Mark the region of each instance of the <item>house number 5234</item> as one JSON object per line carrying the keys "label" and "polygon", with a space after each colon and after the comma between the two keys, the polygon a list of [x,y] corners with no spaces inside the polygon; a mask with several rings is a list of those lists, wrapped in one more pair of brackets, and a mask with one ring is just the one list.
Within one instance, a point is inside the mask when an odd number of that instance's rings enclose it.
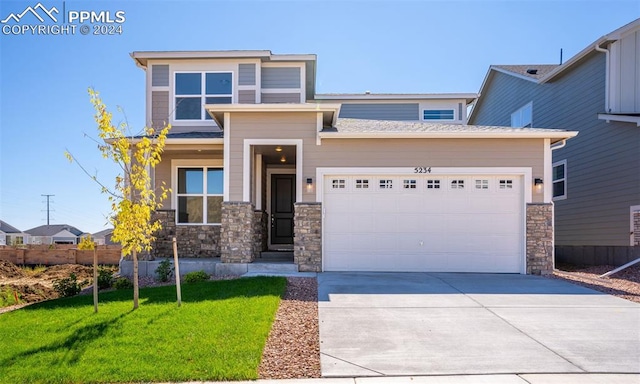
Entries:
{"label": "house number 5234", "polygon": [[414,169],[414,173],[420,174],[424,174],[431,173],[431,167],[415,167]]}

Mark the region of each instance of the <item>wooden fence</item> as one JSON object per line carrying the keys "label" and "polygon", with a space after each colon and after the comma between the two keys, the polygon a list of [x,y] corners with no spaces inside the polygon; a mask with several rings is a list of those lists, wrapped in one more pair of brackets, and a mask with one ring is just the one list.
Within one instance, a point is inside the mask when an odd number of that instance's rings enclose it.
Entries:
{"label": "wooden fence", "polygon": [[[0,246],[0,260],[4,260],[19,265],[46,265],[75,264],[92,265],[93,261],[93,250],[81,250],[77,249],[77,245],[25,245],[23,246]],[[98,259],[98,263],[104,265],[118,265],[121,257],[121,247],[117,245],[96,245]]]}

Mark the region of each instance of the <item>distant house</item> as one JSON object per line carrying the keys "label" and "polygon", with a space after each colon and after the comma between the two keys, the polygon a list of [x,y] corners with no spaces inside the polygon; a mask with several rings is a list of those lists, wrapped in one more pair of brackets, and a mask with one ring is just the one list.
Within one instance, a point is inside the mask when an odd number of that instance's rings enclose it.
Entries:
{"label": "distant house", "polygon": [[97,232],[92,235],[93,241],[98,245],[111,245],[116,244],[111,239],[113,232],[113,228],[110,228]]}
{"label": "distant house", "polygon": [[85,233],[75,227],[65,224],[57,224],[53,225],[44,225],[24,231],[30,235],[30,244],[78,244],[82,237],[84,237]]}
{"label": "distant house", "polygon": [[16,228],[1,220],[0,221],[0,245],[19,245],[27,243],[29,238],[29,234],[23,232]]}
{"label": "distant house", "polygon": [[481,88],[479,97],[469,119],[469,124],[520,127],[560,128],[580,132],[575,139],[553,146],[545,155],[553,158],[553,168],[543,177],[544,187],[552,193],[555,210],[555,239],[557,260],[585,264],[620,263],[640,257],[640,151],[640,18],[598,39],[562,65],[494,65],[490,67]]}

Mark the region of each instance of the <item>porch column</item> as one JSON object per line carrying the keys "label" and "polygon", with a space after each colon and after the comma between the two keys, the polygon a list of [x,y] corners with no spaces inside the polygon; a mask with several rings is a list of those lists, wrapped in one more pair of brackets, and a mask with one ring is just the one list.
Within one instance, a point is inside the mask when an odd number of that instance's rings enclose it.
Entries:
{"label": "porch column", "polygon": [[526,211],[526,273],[536,275],[547,275],[552,273],[554,267],[553,254],[554,250],[553,231],[553,205],[549,203],[540,203],[538,204],[527,204]]}
{"label": "porch column", "polygon": [[298,202],[294,204],[294,263],[297,265],[300,272],[321,272],[322,268],[322,207],[321,203],[309,202],[306,203]]}
{"label": "porch column", "polygon": [[249,263],[253,262],[255,257],[254,212],[253,204],[249,202],[223,202],[220,235],[221,261],[224,263]]}

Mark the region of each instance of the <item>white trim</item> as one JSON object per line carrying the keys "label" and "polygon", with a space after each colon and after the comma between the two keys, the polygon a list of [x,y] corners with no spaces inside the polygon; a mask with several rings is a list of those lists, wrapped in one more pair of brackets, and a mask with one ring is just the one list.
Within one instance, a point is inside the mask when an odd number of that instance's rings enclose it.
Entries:
{"label": "white trim", "polygon": [[319,112],[316,115],[316,145],[319,146],[321,145],[321,140],[319,135],[323,128],[323,113]]}
{"label": "white trim", "polygon": [[[303,155],[303,139],[244,139],[243,146],[243,162],[242,166],[243,172],[243,184],[242,188],[243,192],[243,201],[248,201],[251,195],[250,191],[251,155],[251,145],[296,145],[296,201],[302,201],[303,186],[302,185]],[[225,133],[225,139],[227,136]]]}
{"label": "white trim", "polygon": [[145,121],[147,126],[153,126],[152,115],[152,72],[150,68],[149,70],[145,70],[146,80],[146,97],[145,106],[146,110],[145,117],[146,117]]}
{"label": "white trim", "polygon": [[[324,190],[324,180],[326,176],[339,175],[416,175],[420,176],[439,175],[449,175],[453,176],[464,175],[514,175],[522,178],[522,192],[523,196],[522,213],[522,244],[520,264],[520,274],[526,274],[527,256],[526,248],[527,244],[526,237],[527,204],[532,203],[532,169],[529,167],[434,167],[430,168],[430,173],[415,173],[414,167],[382,168],[354,167],[336,168],[338,167],[318,167],[316,170],[316,201],[322,203]],[[323,224],[322,229],[322,247],[323,251],[322,260],[322,269],[324,272],[325,266],[325,258],[324,254],[325,244],[325,227]],[[322,220],[324,220],[325,214],[324,206],[322,209]]]}
{"label": "white trim", "polygon": [[548,203],[552,202],[553,185],[552,180],[552,151],[550,141],[550,139],[545,139],[544,142],[543,165],[543,202]]}
{"label": "white trim", "polygon": [[262,171],[263,165],[262,154],[255,154],[255,162],[254,166],[255,172],[255,210],[262,210]]}
{"label": "white trim", "polygon": [[634,242],[635,238],[634,233],[635,229],[634,220],[634,212],[640,211],[640,205],[633,205],[635,206],[630,206],[630,246],[635,246]]}
{"label": "white trim", "polygon": [[[171,187],[172,191],[171,196],[171,209],[176,211],[175,220],[176,225],[184,226],[201,225],[218,226],[222,223],[178,223],[178,206],[177,201],[178,197],[177,176],[177,169],[181,167],[200,167],[204,168],[208,167],[213,168],[221,168],[223,171],[223,193],[227,188],[227,178],[228,170],[220,159],[171,159]],[[207,193],[202,194],[206,199]],[[225,201],[224,196],[222,201]],[[203,221],[206,219],[204,216]]]}
{"label": "white trim", "polygon": [[613,121],[625,122],[634,123],[638,126],[640,127],[640,116],[625,115],[613,114],[604,114],[600,113],[602,114],[598,114],[598,119],[603,120],[605,120],[608,124],[608,122]]}
{"label": "white trim", "polygon": [[553,186],[556,180],[553,180],[553,168],[560,165],[564,165],[564,178],[562,179],[557,179],[559,180],[563,180],[564,182],[564,194],[559,196],[553,197],[553,190],[552,193],[552,200],[554,201],[563,200],[567,199],[568,195],[568,172],[567,159],[565,159],[553,163],[552,166],[552,175],[551,173],[552,179],[551,181]]}
{"label": "white trim", "polygon": [[214,112],[319,112],[338,112],[342,104],[310,103],[302,103],[298,104],[292,103],[264,103],[262,104],[209,104],[205,105],[205,108]]}
{"label": "white trim", "polygon": [[422,100],[420,99],[429,100],[448,100],[461,99],[465,100],[466,104],[469,104],[480,95],[476,93],[440,93],[418,94],[369,94],[366,93],[362,94],[316,94],[314,98],[317,100],[392,100]]}
{"label": "white trim", "polygon": [[224,182],[223,201],[228,202],[230,197],[230,188],[229,184],[230,180],[230,135],[231,137],[230,120],[231,120],[229,112],[224,112],[224,123],[227,129],[223,137],[223,167],[226,171],[224,173]]}
{"label": "white trim", "polygon": [[[224,145],[224,138],[167,138],[165,142],[166,145],[212,145],[210,144],[219,145]],[[205,147],[200,149],[206,149]]]}

